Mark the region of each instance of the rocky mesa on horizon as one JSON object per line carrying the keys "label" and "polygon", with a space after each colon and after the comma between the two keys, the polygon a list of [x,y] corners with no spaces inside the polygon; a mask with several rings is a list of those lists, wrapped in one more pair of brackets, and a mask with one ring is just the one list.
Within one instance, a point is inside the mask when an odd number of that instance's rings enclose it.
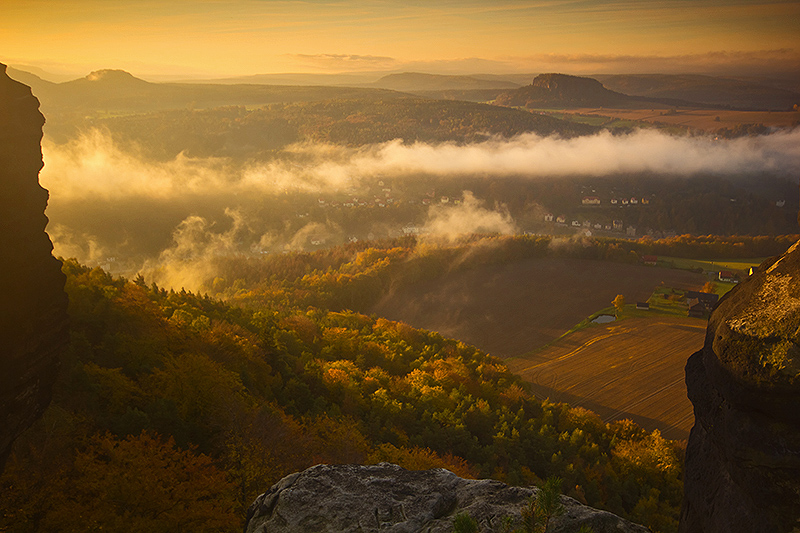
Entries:
{"label": "rocky mesa on horizon", "polygon": [[531,84],[511,91],[504,92],[496,97],[495,103],[502,106],[536,108],[589,108],[616,107],[620,108],[647,107],[657,104],[672,106],[719,107],[714,105],[706,105],[670,98],[654,98],[631,96],[607,89],[603,84],[594,78],[555,73],[537,75]]}

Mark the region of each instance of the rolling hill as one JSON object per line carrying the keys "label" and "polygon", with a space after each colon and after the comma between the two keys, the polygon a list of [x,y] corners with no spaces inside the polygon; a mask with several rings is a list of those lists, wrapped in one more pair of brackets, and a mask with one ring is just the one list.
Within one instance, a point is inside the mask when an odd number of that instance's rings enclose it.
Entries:
{"label": "rolling hill", "polygon": [[518,88],[519,84],[510,81],[495,79],[486,79],[470,76],[441,75],[409,72],[392,74],[383,77],[371,85],[375,87],[414,93],[422,91],[465,90],[510,89]]}
{"label": "rolling hill", "polygon": [[463,340],[499,357],[521,356],[554,340],[591,314],[609,305],[617,294],[622,294],[630,301],[645,301],[660,282],[670,286],[701,287],[705,280],[702,275],[680,270],[658,269],[605,261],[545,257],[529,259],[503,265],[485,265],[448,275],[438,279],[418,283],[390,293],[366,311]]}
{"label": "rolling hill", "polygon": [[678,99],[712,105],[719,105],[742,109],[783,111],[791,109],[794,104],[800,103],[800,94],[787,89],[769,85],[768,82],[696,75],[639,74],[641,75],[597,75],[592,77],[609,89],[633,96],[661,99]]}
{"label": "rolling hill", "polygon": [[94,71],[83,78],[61,83],[48,82],[31,74],[12,71],[12,75],[18,75],[25,83],[30,83],[34,93],[40,100],[44,114],[100,111],[108,113],[138,113],[170,109],[205,108],[234,105],[262,105],[279,102],[306,102],[336,99],[387,99],[403,97],[402,93],[376,88],[240,84],[231,85],[200,83],[152,83],[136,77],[125,71],[112,69]]}

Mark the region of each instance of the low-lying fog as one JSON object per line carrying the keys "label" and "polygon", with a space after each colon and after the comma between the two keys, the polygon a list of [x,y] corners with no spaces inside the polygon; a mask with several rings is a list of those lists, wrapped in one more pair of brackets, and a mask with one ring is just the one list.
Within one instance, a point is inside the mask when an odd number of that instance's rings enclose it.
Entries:
{"label": "low-lying fog", "polygon": [[[766,173],[793,179],[800,173],[800,128],[771,135],[724,140],[706,136],[671,136],[649,129],[619,136],[605,132],[592,136],[564,139],[527,134],[511,139],[495,139],[473,144],[405,144],[400,140],[357,148],[301,144],[291,146],[273,161],[243,163],[220,159],[192,159],[182,156],[165,163],[149,161],[137,154],[120,150],[107,134],[94,130],[66,144],[42,143],[45,165],[39,180],[50,192],[48,231],[55,244],[54,253],[130,275],[177,262],[192,270],[203,269],[201,258],[236,253],[264,253],[308,249],[360,239],[419,231],[433,237],[475,232],[515,233],[521,227],[503,205],[489,205],[459,187],[459,178],[538,178],[626,175],[644,173],[677,176],[735,176]],[[157,280],[165,284],[193,287],[193,280],[205,273],[178,270],[174,276]],[[431,179],[447,182],[452,196],[443,201],[440,190],[430,187]],[[345,215],[332,216],[333,208],[352,207]]]}

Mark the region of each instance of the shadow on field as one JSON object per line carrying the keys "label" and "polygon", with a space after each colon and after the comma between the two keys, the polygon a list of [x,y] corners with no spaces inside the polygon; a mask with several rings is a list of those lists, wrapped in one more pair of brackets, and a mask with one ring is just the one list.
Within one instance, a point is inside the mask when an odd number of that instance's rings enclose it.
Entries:
{"label": "shadow on field", "polygon": [[529,383],[532,392],[539,399],[549,398],[551,401],[567,403],[573,407],[582,407],[594,412],[606,423],[617,420],[630,419],[649,432],[658,428],[664,438],[674,440],[687,440],[689,435],[687,430],[666,423],[662,421],[605,406],[585,397],[565,392],[558,391],[548,387],[533,383]]}

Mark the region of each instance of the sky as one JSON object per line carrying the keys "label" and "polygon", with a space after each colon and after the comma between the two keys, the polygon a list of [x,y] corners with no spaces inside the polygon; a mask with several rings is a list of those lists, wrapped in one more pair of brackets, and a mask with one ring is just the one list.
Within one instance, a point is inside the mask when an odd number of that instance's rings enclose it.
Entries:
{"label": "sky", "polygon": [[751,73],[768,70],[800,72],[800,2],[740,0],[627,0],[607,1],[585,0],[494,1],[458,0],[310,0],[304,1],[240,0],[0,0],[0,63],[37,67],[56,74],[81,76],[102,68],[121,68],[138,75],[165,75],[214,77],[291,72],[326,73],[378,71],[417,71],[455,74],[480,73],[564,72],[577,74],[650,72]]}

